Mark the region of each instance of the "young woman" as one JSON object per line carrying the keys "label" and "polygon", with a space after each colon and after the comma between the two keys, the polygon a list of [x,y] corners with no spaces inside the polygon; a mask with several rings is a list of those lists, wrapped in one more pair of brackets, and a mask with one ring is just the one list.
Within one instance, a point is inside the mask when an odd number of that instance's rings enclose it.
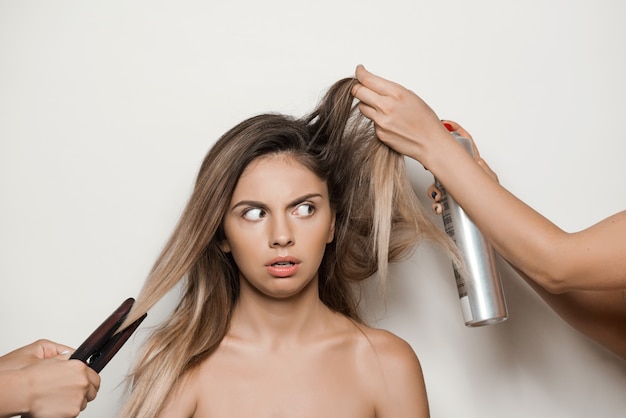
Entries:
{"label": "young woman", "polygon": [[352,286],[376,274],[384,280],[388,262],[402,259],[424,238],[440,243],[456,261],[453,243],[429,219],[414,194],[406,174],[403,158],[377,139],[371,122],[359,115],[350,93],[355,79],[344,79],[333,85],[315,111],[300,119],[274,114],[261,115],[242,122],[219,139],[203,161],[192,196],[174,232],[155,265],[126,323],[143,314],[181,279],[187,286],[173,315],[152,334],[132,375],[132,393],[121,415],[125,417],[392,417],[428,417],[428,403],[419,361],[410,346],[396,335],[364,325],[358,310],[358,295]]}
{"label": "young woman", "polygon": [[[456,123],[448,121],[443,124],[429,106],[413,93],[402,86],[377,76],[358,66],[356,75],[360,83],[354,86],[353,93],[360,100],[359,107],[362,113],[376,124],[377,135],[388,146],[420,162],[436,176],[477,225],[497,250],[560,316],[577,329],[626,360],[626,210],[616,214],[574,234],[565,232],[516,197],[498,183],[496,175],[480,157],[475,160],[454,141],[447,129],[454,130],[471,139],[470,135]],[[441,194],[432,187],[433,199],[438,200]]]}

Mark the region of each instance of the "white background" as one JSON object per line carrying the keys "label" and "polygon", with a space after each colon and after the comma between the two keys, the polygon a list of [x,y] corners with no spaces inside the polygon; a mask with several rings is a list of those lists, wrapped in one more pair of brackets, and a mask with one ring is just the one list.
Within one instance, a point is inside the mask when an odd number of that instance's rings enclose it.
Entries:
{"label": "white background", "polygon": [[[626,90],[626,3],[617,0],[437,1],[402,0],[230,1],[4,1],[0,6],[0,354],[43,337],[76,347],[124,298],[137,295],[145,277],[181,212],[204,154],[220,134],[238,122],[259,112],[276,111],[299,115],[311,109],[332,82],[352,74],[357,63],[410,88],[422,96],[441,116],[460,122],[475,136],[482,154],[510,190],[567,231],[577,231],[626,208],[626,136],[623,131]],[[386,310],[376,301],[367,314],[411,343],[422,362],[433,417],[623,417],[626,413],[626,363],[573,330],[558,317],[505,264],[499,263],[511,318],[504,323],[476,329],[464,327],[449,262],[438,248],[425,244],[406,262],[393,266]],[[142,335],[141,331],[102,372],[102,390],[81,417],[113,417],[123,390],[119,386]],[[433,177],[416,163],[409,165],[417,192],[429,206],[425,191]],[[173,305],[168,297],[152,311],[145,325],[155,324]]]}

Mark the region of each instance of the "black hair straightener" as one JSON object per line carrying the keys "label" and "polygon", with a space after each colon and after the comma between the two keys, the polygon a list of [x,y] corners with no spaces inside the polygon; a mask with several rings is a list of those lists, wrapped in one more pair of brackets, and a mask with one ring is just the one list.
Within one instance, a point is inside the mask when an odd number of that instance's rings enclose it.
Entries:
{"label": "black hair straightener", "polygon": [[142,321],[146,318],[147,313],[143,315],[122,331],[118,332],[118,329],[124,321],[135,301],[133,298],[128,298],[97,328],[91,334],[76,350],[69,359],[81,360],[98,373],[103,369],[129,338],[139,326]]}

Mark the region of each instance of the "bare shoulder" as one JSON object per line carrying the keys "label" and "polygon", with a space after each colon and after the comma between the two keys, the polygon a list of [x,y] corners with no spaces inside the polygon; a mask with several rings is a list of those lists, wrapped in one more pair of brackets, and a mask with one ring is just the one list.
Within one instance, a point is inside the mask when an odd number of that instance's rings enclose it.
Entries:
{"label": "bare shoulder", "polygon": [[359,327],[367,339],[374,351],[378,359],[384,366],[392,368],[398,367],[405,371],[407,367],[419,369],[421,373],[421,367],[417,356],[410,344],[398,336],[386,330],[360,325]]}
{"label": "bare shoulder", "polygon": [[195,389],[197,386],[197,370],[192,370],[183,376],[174,387],[166,399],[163,407],[159,413],[158,418],[188,418],[194,415],[196,407],[196,398],[197,394]]}
{"label": "bare shoulder", "polygon": [[371,350],[369,354],[363,354],[371,357],[368,362],[370,366],[376,363],[378,367],[369,370],[368,374],[372,379],[376,379],[377,391],[377,417],[429,417],[429,411],[423,374],[420,362],[413,348],[403,339],[388,331],[364,326],[360,327],[367,340]]}

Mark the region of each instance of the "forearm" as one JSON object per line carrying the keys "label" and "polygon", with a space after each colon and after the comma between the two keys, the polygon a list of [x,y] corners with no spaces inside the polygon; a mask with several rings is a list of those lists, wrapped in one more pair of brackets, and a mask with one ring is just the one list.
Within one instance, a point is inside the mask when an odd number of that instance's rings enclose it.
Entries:
{"label": "forearm", "polygon": [[[378,138],[391,148],[420,162],[433,173],[479,228],[498,252],[544,288],[553,293],[573,290],[626,289],[626,219],[626,211],[608,218],[585,230],[574,234],[566,233],[504,188],[485,171],[454,139],[431,108],[410,90],[373,74],[359,66],[355,72],[359,82],[351,92],[360,101],[359,108],[363,114],[374,122]],[[459,125],[448,123],[450,130],[464,131]]]}
{"label": "forearm", "polygon": [[29,402],[29,390],[27,380],[20,370],[6,370],[0,372],[0,418],[11,417],[18,415],[24,414],[29,412],[28,408]]}
{"label": "forearm", "polygon": [[553,294],[548,292],[536,283],[521,271],[513,266],[513,267],[556,313],[571,326],[580,332],[608,349],[622,358],[626,360],[626,290],[582,291],[572,291],[559,294]]}
{"label": "forearm", "polygon": [[559,251],[559,246],[567,234],[516,197],[490,177],[462,147],[449,135],[440,137],[435,149],[430,150],[429,154],[421,157],[424,164],[442,184],[446,190],[461,206],[499,253],[544,287],[552,289],[561,275],[557,270],[560,263],[554,261]]}

